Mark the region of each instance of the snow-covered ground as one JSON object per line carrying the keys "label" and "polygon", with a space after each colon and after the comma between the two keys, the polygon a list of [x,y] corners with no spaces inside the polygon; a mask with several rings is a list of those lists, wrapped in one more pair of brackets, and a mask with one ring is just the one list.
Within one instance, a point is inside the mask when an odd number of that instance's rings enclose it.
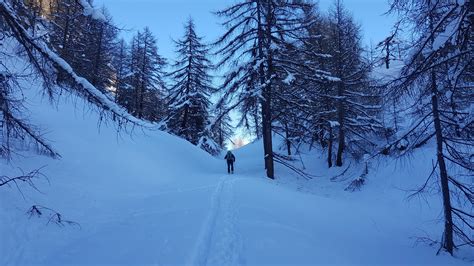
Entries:
{"label": "snow-covered ground", "polygon": [[[354,166],[335,182],[329,179],[345,169],[327,169],[324,156],[314,152],[302,155],[305,170],[319,177],[306,181],[278,165],[276,182],[264,178],[261,143],[254,143],[236,151],[236,173],[228,176],[223,159],[213,157],[184,141],[165,133],[136,130],[131,138],[126,134],[117,135],[113,125],[97,126],[97,115],[84,108],[81,100],[68,99],[60,101],[55,108],[32,91],[25,91],[31,112],[31,120],[48,130],[47,135],[62,156],[59,160],[36,156],[16,156],[10,164],[0,160],[1,174],[19,174],[18,166],[25,171],[45,166],[42,171],[49,180],[41,179],[36,182],[41,193],[22,185],[22,194],[15,188],[0,187],[0,265],[128,264],[133,265],[150,264],[227,265],[236,264],[259,265],[263,264],[360,265],[472,265],[473,250],[461,250],[457,259],[444,255],[436,256],[437,247],[416,243],[416,237],[439,238],[442,226],[440,221],[441,203],[438,195],[407,201],[407,189],[413,189],[422,184],[432,165],[427,150],[421,150],[407,159],[373,161],[370,167],[367,185],[359,192],[345,192],[345,188],[351,180],[361,173],[362,167]],[[25,213],[32,204],[39,204],[60,211],[64,219],[80,223],[61,227],[48,223],[47,215],[29,218]]]}

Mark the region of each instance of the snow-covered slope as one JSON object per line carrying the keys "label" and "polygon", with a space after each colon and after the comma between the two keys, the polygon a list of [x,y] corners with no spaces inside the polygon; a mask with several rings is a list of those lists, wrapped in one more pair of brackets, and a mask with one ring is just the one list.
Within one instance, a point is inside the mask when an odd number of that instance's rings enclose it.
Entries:
{"label": "snow-covered slope", "polygon": [[[25,171],[43,167],[42,172],[49,180],[50,185],[44,178],[37,182],[42,194],[22,186],[25,200],[14,187],[10,189],[2,187],[0,193],[0,233],[2,237],[0,265],[40,262],[50,263],[75,262],[154,262],[155,256],[160,257],[155,242],[168,241],[167,247],[176,250],[172,257],[179,255],[178,247],[185,252],[188,245],[192,247],[192,242],[186,239],[193,230],[197,230],[195,223],[206,215],[207,204],[206,199],[219,178],[214,171],[216,160],[188,143],[162,132],[143,132],[137,129],[132,137],[124,134],[118,136],[113,125],[103,125],[98,129],[98,115],[85,111],[81,100],[61,101],[56,108],[31,91],[26,91],[32,120],[49,131],[47,135],[63,158],[58,160],[35,156],[23,158],[17,156],[8,166],[2,160],[2,174],[18,174],[18,166]],[[26,218],[25,211],[34,203],[52,208],[62,213],[63,218],[79,222],[81,230],[74,226],[59,228],[54,225],[46,226],[47,218]],[[179,234],[184,228],[189,228],[188,233]],[[188,215],[194,219],[183,219]],[[123,253],[123,257],[115,256]]]}
{"label": "snow-covered slope", "polygon": [[[87,111],[81,100],[64,98],[54,108],[33,89],[24,92],[28,100],[32,120],[48,130],[47,135],[62,156],[60,161],[38,156],[17,157],[9,164],[1,161],[2,174],[16,174],[19,166],[26,171],[44,166],[42,172],[49,178],[49,182],[39,180],[37,184],[42,194],[22,186],[24,198],[15,188],[0,188],[0,265],[42,264],[47,265],[86,264],[187,264],[191,265],[268,264],[323,264],[376,265],[392,264],[429,265],[471,265],[467,260],[455,259],[445,255],[435,256],[436,248],[422,244],[415,246],[415,237],[438,237],[442,226],[436,220],[440,213],[438,197],[427,196],[428,206],[421,201],[406,201],[406,192],[402,189],[412,189],[423,182],[430,169],[429,157],[423,158],[423,150],[416,154],[418,163],[414,166],[406,161],[384,161],[370,167],[368,182],[362,191],[353,193],[343,191],[350,179],[360,174],[361,167],[351,167],[346,176],[336,183],[329,180],[344,169],[327,169],[323,157],[314,152],[303,155],[305,170],[321,177],[307,181],[294,175],[282,167],[277,167],[277,182],[263,178],[261,143],[254,143],[236,151],[236,175],[226,175],[224,161],[212,157],[188,143],[165,133],[136,130],[132,137],[125,134],[118,135],[112,124],[97,127],[97,114]],[[28,218],[25,212],[32,204],[39,204],[62,212],[63,218],[81,224],[61,227],[48,223],[47,216]]]}
{"label": "snow-covered slope", "polygon": [[[262,160],[261,143],[256,143],[243,148],[236,152],[236,157],[241,158],[243,175],[251,179],[245,181],[237,181],[241,184],[240,191],[246,194],[241,205],[250,214],[251,220],[240,222],[249,227],[256,226],[242,234],[255,236],[256,231],[267,243],[259,250],[253,246],[244,257],[252,258],[251,262],[292,263],[363,265],[468,265],[474,261],[474,253],[472,249],[460,249],[457,254],[459,261],[444,255],[435,256],[438,246],[429,246],[426,238],[437,239],[442,231],[442,206],[440,195],[435,191],[430,195],[426,194],[408,200],[408,196],[422,185],[431,171],[433,148],[429,147],[420,149],[409,157],[398,159],[384,157],[372,160],[369,164],[369,172],[366,183],[359,192],[349,192],[344,190],[352,181],[363,173],[365,165],[352,162],[343,176],[339,176],[347,167],[327,169],[325,153],[302,151],[302,156],[295,156],[295,164],[318,177],[308,180],[302,178],[283,167],[277,165],[278,180],[274,181],[250,178],[257,176],[254,161]],[[250,180],[255,184],[249,185]],[[338,178],[332,181],[333,176]],[[279,152],[284,154],[285,150]]]}

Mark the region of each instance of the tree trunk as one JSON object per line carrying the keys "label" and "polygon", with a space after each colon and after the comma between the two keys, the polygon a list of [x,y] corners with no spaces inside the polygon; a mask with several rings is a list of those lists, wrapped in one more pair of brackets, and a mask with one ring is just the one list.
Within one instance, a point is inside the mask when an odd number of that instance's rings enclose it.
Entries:
{"label": "tree trunk", "polygon": [[336,166],[343,166],[343,154],[345,146],[344,118],[345,114],[344,105],[344,98],[345,86],[343,78],[343,60],[342,56],[343,52],[342,37],[343,35],[341,27],[341,18],[342,14],[340,12],[341,4],[338,0],[337,5],[337,33],[338,39],[337,43],[338,47],[338,51],[336,61],[338,65],[337,68],[337,73],[341,81],[338,82],[338,86],[337,91],[338,95],[337,112],[339,126],[338,143],[338,148],[336,158]]}
{"label": "tree trunk", "polygon": [[147,66],[147,60],[148,40],[148,36],[145,35],[143,53],[142,71],[141,76],[141,83],[140,88],[139,101],[138,118],[142,119],[143,118],[144,104],[144,94],[147,86],[146,81],[146,76],[148,75]]}
{"label": "tree trunk", "polygon": [[68,53],[67,55],[66,53],[68,52],[67,48],[68,50],[67,43],[68,45],[68,40],[70,24],[70,7],[67,7],[67,12],[65,18],[66,16],[66,21],[63,34],[62,39],[61,56],[66,60],[69,59]]}
{"label": "tree trunk", "polygon": [[445,224],[443,241],[442,246],[446,251],[453,255],[454,244],[453,239],[453,228],[452,209],[450,199],[450,193],[448,175],[446,165],[444,158],[443,149],[443,140],[444,140],[440,118],[439,114],[436,78],[434,71],[432,71],[431,74],[432,108],[435,132],[436,137],[437,155],[437,159],[440,173],[440,177],[443,200]]}
{"label": "tree trunk", "polygon": [[[97,46],[97,52],[94,64],[94,72],[91,74],[93,74],[92,85],[96,86],[97,88],[99,80],[100,76],[99,74],[100,72],[100,63],[102,59],[102,54],[103,50],[102,45],[103,41],[104,29],[103,25],[100,26],[99,38]],[[100,86],[98,87],[101,89],[105,89]]]}
{"label": "tree trunk", "polygon": [[[71,17],[70,12],[71,14],[70,8],[71,7],[67,6],[65,18],[66,19],[62,37],[61,46],[59,50],[61,57],[65,60],[69,62],[71,62],[71,57],[69,51],[69,47],[68,47],[70,32],[69,34],[70,29]],[[57,76],[57,82],[61,82],[65,80],[64,73],[59,72]]]}
{"label": "tree trunk", "polygon": [[[339,127],[338,142],[338,146],[336,160],[336,166],[340,166],[339,167],[343,165],[343,159],[342,159],[345,146],[345,142],[344,121],[344,111],[345,113],[344,107],[343,100],[344,99],[340,98],[338,104],[338,119]],[[344,86],[343,84],[339,84],[338,95],[339,97],[343,97]]]}
{"label": "tree trunk", "polygon": [[[441,245],[448,252],[452,255],[454,250],[453,229],[453,223],[451,202],[450,198],[449,179],[443,152],[443,143],[444,139],[440,117],[439,109],[438,92],[435,69],[430,70],[431,93],[432,113],[435,131],[437,152],[437,159],[439,171],[444,211],[444,234]],[[434,30],[433,14],[430,12],[429,19],[429,28],[432,33]],[[434,39],[430,38],[432,48],[433,47]],[[432,4],[430,0],[428,4],[431,9]]]}
{"label": "tree trunk", "polygon": [[265,161],[267,177],[274,180],[274,164],[273,160],[272,137],[271,113],[271,106],[270,102],[271,98],[271,86],[267,86],[265,90],[264,97],[264,110],[265,116],[264,114],[265,119],[263,122],[264,130],[263,134],[263,138],[265,154]]}
{"label": "tree trunk", "polygon": [[331,168],[332,166],[332,158],[333,140],[333,132],[332,125],[329,129],[328,149],[328,158],[327,156],[328,167]]}
{"label": "tree trunk", "polygon": [[268,146],[266,143],[267,122],[266,102],[267,102],[265,97],[266,93],[265,94],[266,89],[265,82],[265,74],[263,62],[264,56],[263,48],[264,40],[263,24],[261,15],[262,9],[261,2],[257,0],[257,23],[258,23],[257,27],[258,43],[257,42],[258,48],[258,58],[260,63],[259,68],[259,74],[260,84],[262,88],[263,92],[262,91],[263,99],[261,100],[262,116],[262,133],[264,153],[264,158],[265,168],[267,171],[267,177],[268,175],[268,169],[269,167],[267,158],[268,150]]}
{"label": "tree trunk", "polygon": [[124,44],[123,40],[120,44],[120,53],[119,57],[120,59],[119,64],[119,68],[117,73],[117,77],[115,87],[116,89],[114,97],[115,102],[118,103],[120,97],[119,93],[121,93],[122,85],[122,81],[124,74],[123,75],[124,69],[124,61],[125,55],[124,49]]}
{"label": "tree trunk", "polygon": [[[324,137],[324,133],[325,129],[324,129],[323,125],[320,125],[319,127],[320,129],[317,137],[318,137],[321,147],[323,147],[324,149],[326,142],[325,144]],[[319,120],[318,123],[320,123],[323,121]]]}
{"label": "tree trunk", "polygon": [[181,126],[180,135],[185,138],[189,140],[187,134],[187,123],[189,112],[189,107],[187,104],[184,106],[184,110],[183,119],[181,123]]}
{"label": "tree trunk", "polygon": [[289,156],[293,155],[291,153],[291,143],[290,139],[289,132],[288,124],[285,124],[285,132],[286,136],[285,136],[287,148],[288,157]]}
{"label": "tree trunk", "polygon": [[267,70],[264,91],[263,95],[264,99],[264,105],[265,119],[263,123],[265,127],[263,138],[263,142],[266,147],[265,159],[267,168],[267,177],[274,180],[274,166],[273,155],[272,132],[272,111],[271,107],[272,93],[272,86],[271,81],[273,73],[273,58],[271,52],[270,45],[271,47],[272,31],[273,16],[272,7],[272,2],[267,3],[266,18],[266,31],[265,35],[266,45],[266,52]]}

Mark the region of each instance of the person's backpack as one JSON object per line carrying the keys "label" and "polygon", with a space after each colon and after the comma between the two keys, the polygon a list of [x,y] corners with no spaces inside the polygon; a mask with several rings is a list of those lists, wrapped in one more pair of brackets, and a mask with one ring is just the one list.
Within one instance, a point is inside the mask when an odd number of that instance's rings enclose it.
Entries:
{"label": "person's backpack", "polygon": [[225,157],[226,160],[230,161],[235,162],[235,157],[231,152],[229,155],[228,153]]}

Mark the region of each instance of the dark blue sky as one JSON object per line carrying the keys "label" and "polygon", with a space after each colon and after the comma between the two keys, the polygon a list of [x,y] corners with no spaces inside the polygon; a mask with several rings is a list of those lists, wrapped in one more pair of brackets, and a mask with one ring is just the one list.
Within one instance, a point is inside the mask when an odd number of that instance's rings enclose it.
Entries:
{"label": "dark blue sky", "polygon": [[[174,46],[171,39],[176,39],[181,37],[183,33],[183,24],[190,15],[195,19],[198,34],[206,37],[206,41],[210,42],[216,38],[223,31],[219,24],[220,20],[210,11],[215,11],[223,8],[236,1],[234,0],[95,0],[95,6],[105,5],[112,15],[117,24],[133,31],[122,33],[126,39],[131,36],[133,32],[147,26],[149,27],[158,39],[160,54],[170,59],[174,58]],[[353,14],[355,18],[362,26],[364,37],[364,41],[368,46],[372,40],[374,45],[385,37],[390,31],[393,20],[382,14],[388,10],[388,0],[344,0],[345,5]],[[333,0],[320,0],[319,4],[321,12],[327,12],[328,7],[333,3]]]}

